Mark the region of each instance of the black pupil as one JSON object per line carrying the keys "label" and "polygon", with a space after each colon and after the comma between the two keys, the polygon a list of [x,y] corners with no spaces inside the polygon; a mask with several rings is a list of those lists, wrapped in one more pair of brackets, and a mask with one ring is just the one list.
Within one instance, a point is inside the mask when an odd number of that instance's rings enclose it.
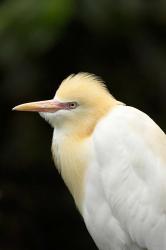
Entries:
{"label": "black pupil", "polygon": [[73,108],[75,108],[76,104],[74,103],[70,103],[70,107]]}

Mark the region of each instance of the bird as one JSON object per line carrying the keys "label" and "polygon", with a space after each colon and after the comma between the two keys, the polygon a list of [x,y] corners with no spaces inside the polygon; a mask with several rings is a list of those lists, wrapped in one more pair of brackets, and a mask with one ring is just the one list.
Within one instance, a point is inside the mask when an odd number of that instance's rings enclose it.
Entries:
{"label": "bird", "polygon": [[50,100],[26,103],[14,107],[13,110],[22,111],[38,112],[53,128],[53,135],[51,148],[55,165],[72,195],[77,208],[82,216],[86,226],[96,245],[101,250],[166,250],[166,136],[162,129],[145,113],[118,100],[110,93],[104,81],[100,77],[89,73],[81,72],[69,76],[63,80],[56,92],[55,96]]}

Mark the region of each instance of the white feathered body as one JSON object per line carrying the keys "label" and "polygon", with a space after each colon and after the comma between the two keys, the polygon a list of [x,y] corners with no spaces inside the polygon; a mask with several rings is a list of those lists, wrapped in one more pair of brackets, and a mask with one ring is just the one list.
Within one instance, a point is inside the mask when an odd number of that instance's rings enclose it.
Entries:
{"label": "white feathered body", "polygon": [[119,106],[106,115],[97,125],[91,139],[91,143],[89,143],[93,157],[91,162],[87,170],[85,181],[85,194],[83,206],[83,216],[87,227],[98,247],[102,250],[135,250],[147,248],[149,250],[166,250],[166,137],[163,131],[144,113],[134,108],[126,106]]}

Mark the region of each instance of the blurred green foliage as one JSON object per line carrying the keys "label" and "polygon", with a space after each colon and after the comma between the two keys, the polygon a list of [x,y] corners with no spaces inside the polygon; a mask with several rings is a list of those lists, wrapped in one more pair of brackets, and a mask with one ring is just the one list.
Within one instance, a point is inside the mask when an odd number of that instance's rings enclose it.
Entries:
{"label": "blurred green foliage", "polygon": [[52,46],[59,37],[64,27],[70,19],[73,13],[74,9],[74,4],[73,0],[39,0],[41,1],[33,0],[6,0],[1,4],[0,15],[0,30],[1,48],[1,52],[0,57],[6,59],[11,60],[11,56],[17,57],[29,52],[32,53],[40,53],[44,50],[50,46]]}
{"label": "blurred green foliage", "polygon": [[77,213],[72,200],[57,172],[51,159],[50,147],[52,134],[52,129],[35,114],[12,113],[11,108],[20,103],[34,100],[47,99],[53,96],[59,84],[68,74],[86,71],[94,73],[102,77],[106,82],[108,87],[115,97],[128,104],[139,108],[148,113],[166,132],[165,107],[166,85],[166,1],[126,0],[26,0],[2,0],[0,4],[0,58],[1,114],[2,118],[1,127],[0,208],[0,230],[1,234],[0,245],[0,250],[65,249],[96,249],[89,236],[82,221]]}

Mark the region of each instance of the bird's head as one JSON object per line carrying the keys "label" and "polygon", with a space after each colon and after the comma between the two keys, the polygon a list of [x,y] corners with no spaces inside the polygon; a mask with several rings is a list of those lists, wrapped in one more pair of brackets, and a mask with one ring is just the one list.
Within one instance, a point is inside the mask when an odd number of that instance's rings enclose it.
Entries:
{"label": "bird's head", "polygon": [[102,80],[94,75],[86,73],[79,73],[75,75],[71,75],[64,80],[62,82],[55,95],[53,99],[49,100],[27,103],[19,105],[13,108],[13,110],[22,111],[28,111],[39,112],[41,116],[45,118],[54,128],[64,129],[69,132],[76,131],[81,134],[87,134],[91,133],[95,125],[99,119],[103,116],[113,107],[118,103],[107,90],[105,85]]}

